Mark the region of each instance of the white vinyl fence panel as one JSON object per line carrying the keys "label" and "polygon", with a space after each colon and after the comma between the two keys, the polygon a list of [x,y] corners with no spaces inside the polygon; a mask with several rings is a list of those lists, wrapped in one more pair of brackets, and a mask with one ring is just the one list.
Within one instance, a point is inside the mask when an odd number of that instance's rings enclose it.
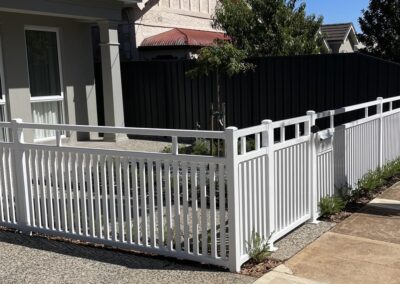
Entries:
{"label": "white vinyl fence panel", "polygon": [[[265,119],[260,125],[239,130],[231,126],[224,131],[201,131],[102,127],[24,123],[18,120],[0,123],[1,129],[10,130],[11,142],[0,141],[0,224],[23,231],[33,231],[117,247],[164,255],[227,267],[233,271],[238,271],[243,263],[249,259],[249,248],[254,232],[270,241],[271,249],[276,241],[304,222],[318,220],[318,204],[322,198],[334,195],[337,187],[354,186],[366,173],[400,157],[400,97],[394,97],[320,113],[310,111],[305,116],[274,122]],[[61,134],[71,132],[94,132],[171,137],[172,153],[157,153],[64,146],[61,142]],[[178,153],[178,138],[187,138],[213,140],[224,146],[225,156],[199,156]],[[55,145],[26,143],[23,138],[24,129],[35,129],[56,135]],[[366,114],[363,118],[338,126],[334,124],[336,115],[364,109]],[[317,129],[318,119],[330,118],[329,129]],[[368,114],[370,108],[376,108],[375,115]]]}

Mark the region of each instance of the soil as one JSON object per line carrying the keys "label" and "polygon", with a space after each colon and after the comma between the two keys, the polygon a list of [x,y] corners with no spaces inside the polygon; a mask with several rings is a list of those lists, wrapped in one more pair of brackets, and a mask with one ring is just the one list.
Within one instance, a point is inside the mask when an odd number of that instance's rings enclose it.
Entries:
{"label": "soil", "polygon": [[249,276],[258,278],[262,276],[266,273],[270,271],[281,264],[281,261],[276,260],[272,259],[267,259],[263,262],[259,263],[254,262],[253,260],[249,260],[249,261],[242,265],[241,272],[240,271],[241,274]]}

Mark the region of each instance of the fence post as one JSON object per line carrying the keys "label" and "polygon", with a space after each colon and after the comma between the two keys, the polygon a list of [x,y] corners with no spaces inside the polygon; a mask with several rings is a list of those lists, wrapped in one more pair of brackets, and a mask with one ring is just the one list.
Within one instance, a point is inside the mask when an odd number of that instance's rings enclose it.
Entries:
{"label": "fence post", "polygon": [[20,128],[18,124],[23,122],[21,119],[13,119],[11,122],[11,126],[13,142],[13,167],[14,173],[13,177],[15,181],[16,205],[16,210],[17,222],[20,227],[22,231],[28,231],[27,227],[31,226],[30,225],[30,212],[29,208],[27,178],[25,156],[25,151],[22,144],[24,143],[24,137],[22,128]]}
{"label": "fence post", "polygon": [[235,136],[236,127],[229,127],[225,129],[226,157],[227,182],[228,188],[228,215],[229,237],[229,269],[233,272],[239,272],[241,264],[240,261],[241,256],[240,229],[239,219],[240,215],[239,190],[237,167],[236,158],[238,154],[238,140]]}
{"label": "fence post", "polygon": [[316,119],[316,115],[315,111],[307,111],[307,115],[309,115],[310,119],[308,123],[305,128],[306,135],[310,135],[309,154],[310,159],[309,160],[310,166],[309,179],[310,185],[309,183],[310,191],[310,212],[311,216],[310,221],[313,223],[318,223],[317,218],[318,220],[318,196],[317,173],[317,143],[316,145],[317,133],[312,133],[311,129],[315,124]]}
{"label": "fence post", "polygon": [[[263,120],[262,124],[266,126],[266,130],[262,134],[262,147],[267,147],[268,164],[267,167],[267,177],[266,175],[267,180],[268,208],[268,223],[270,237],[269,235],[269,249],[272,251],[276,251],[277,249],[274,245],[274,238],[273,234],[276,232],[275,215],[275,171],[274,152],[272,148],[274,144],[274,130],[271,126],[272,120]],[[263,237],[268,237],[267,235]]]}
{"label": "fence post", "polygon": [[378,163],[380,169],[383,165],[383,115],[382,117],[383,111],[383,97],[378,97],[377,100],[378,101],[377,108],[377,113],[379,116],[379,130],[378,137],[378,158],[379,156]]}

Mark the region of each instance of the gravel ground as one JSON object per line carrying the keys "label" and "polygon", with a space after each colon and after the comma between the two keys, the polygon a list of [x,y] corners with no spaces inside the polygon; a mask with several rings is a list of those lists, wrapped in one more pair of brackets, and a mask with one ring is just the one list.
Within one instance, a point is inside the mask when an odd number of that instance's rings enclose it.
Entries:
{"label": "gravel ground", "polygon": [[330,222],[324,222],[322,221],[317,224],[307,223],[300,227],[283,238],[274,244],[279,249],[270,256],[275,259],[283,261],[288,259],[295,255],[309,244],[318,238],[324,233],[329,230],[337,224]]}
{"label": "gravel ground", "polygon": [[149,257],[117,251],[83,246],[67,243],[47,240],[47,239],[0,231],[0,283],[124,283],[234,283],[254,283],[254,278],[245,276],[190,262],[176,261],[164,258]]}
{"label": "gravel ground", "polygon": [[80,141],[76,142],[76,141],[71,142],[67,140],[63,144],[67,146],[72,146],[92,148],[107,149],[122,150],[126,150],[144,152],[160,152],[167,146],[171,146],[171,142],[166,142],[150,140],[138,139],[124,139],[116,143],[114,142],[105,142],[100,139],[98,140],[84,141]]}

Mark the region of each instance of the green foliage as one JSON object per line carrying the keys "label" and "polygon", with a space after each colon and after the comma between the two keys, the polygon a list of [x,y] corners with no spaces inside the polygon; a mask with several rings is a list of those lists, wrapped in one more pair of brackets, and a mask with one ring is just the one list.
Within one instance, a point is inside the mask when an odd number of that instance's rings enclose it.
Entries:
{"label": "green foliage", "polygon": [[248,253],[251,259],[258,263],[262,262],[269,257],[271,253],[269,249],[269,245],[268,243],[269,239],[265,239],[258,233],[254,231],[253,231],[251,239],[247,244],[248,248]]}
{"label": "green foliage", "polygon": [[[187,146],[185,145],[179,144],[178,147],[178,153],[181,154],[186,154],[187,152]],[[172,153],[172,149],[171,145],[167,145],[169,146],[165,146],[161,152],[164,153]]]}
{"label": "green foliage", "polygon": [[210,153],[210,147],[209,145],[210,143],[204,139],[196,139],[196,140],[192,146],[192,154],[195,155],[209,155]]}
{"label": "green foliage", "polygon": [[384,185],[385,181],[382,176],[382,172],[378,169],[379,170],[368,172],[363,178],[358,181],[357,188],[362,189],[368,192],[372,191],[378,187]]}
{"label": "green foliage", "polygon": [[246,51],[237,49],[231,42],[225,41],[218,41],[215,45],[202,48],[199,53],[197,60],[197,67],[191,70],[186,73],[189,77],[195,77],[203,75],[209,76],[212,73],[216,72],[220,74],[227,74],[228,76],[232,76],[241,72],[245,72],[255,67],[252,64],[244,62],[247,57]]}
{"label": "green foliage", "polygon": [[221,0],[217,6],[213,21],[215,27],[225,31],[230,37],[234,45],[239,49],[245,51],[248,56],[269,56],[290,55],[313,54],[328,52],[323,42],[322,36],[319,32],[323,19],[314,15],[306,15],[306,3],[298,3],[298,0]]}
{"label": "green foliage", "polygon": [[400,173],[400,159],[391,162],[387,164],[380,170],[382,178],[382,179],[387,180]]}
{"label": "green foliage", "polygon": [[364,50],[368,53],[382,57],[394,61],[400,62],[400,31],[399,27],[400,23],[400,1],[374,0],[370,0],[369,7],[365,10],[363,10],[363,15],[359,19],[359,21],[362,32],[359,36],[360,41],[366,46]]}
{"label": "green foliage", "polygon": [[321,217],[328,217],[332,215],[336,214],[342,211],[345,207],[346,203],[342,198],[333,196],[331,197],[325,197],[321,199],[319,205],[320,209]]}
{"label": "green foliage", "polygon": [[354,190],[347,186],[339,189],[339,192],[342,199],[347,202],[356,202],[364,198],[369,199],[373,198],[374,193],[376,193],[382,186],[386,185],[389,180],[395,176],[400,175],[400,159],[391,162],[382,167],[382,168],[371,171],[364,175],[358,182]]}
{"label": "green foliage", "polygon": [[[192,145],[179,145],[178,150],[179,154],[198,155],[202,155],[207,156],[209,155],[214,156],[218,156],[224,152],[224,148],[223,141],[219,141],[214,139],[210,140],[206,139],[196,139],[193,143]],[[171,153],[172,149],[170,145],[163,147],[162,153]],[[219,142],[219,146],[218,148],[218,144]]]}

